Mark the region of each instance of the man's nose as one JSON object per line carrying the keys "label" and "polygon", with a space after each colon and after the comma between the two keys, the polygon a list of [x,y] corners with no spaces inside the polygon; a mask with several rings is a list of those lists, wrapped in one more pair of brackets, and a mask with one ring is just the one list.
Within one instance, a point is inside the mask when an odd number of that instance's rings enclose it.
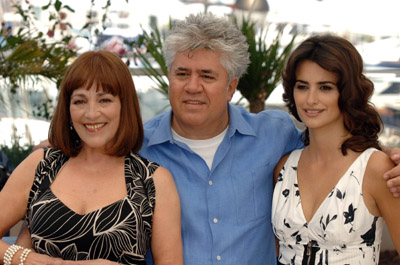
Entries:
{"label": "man's nose", "polygon": [[200,91],[201,89],[201,80],[199,76],[197,75],[193,75],[192,73],[188,79],[185,88],[185,90],[190,93],[196,93]]}

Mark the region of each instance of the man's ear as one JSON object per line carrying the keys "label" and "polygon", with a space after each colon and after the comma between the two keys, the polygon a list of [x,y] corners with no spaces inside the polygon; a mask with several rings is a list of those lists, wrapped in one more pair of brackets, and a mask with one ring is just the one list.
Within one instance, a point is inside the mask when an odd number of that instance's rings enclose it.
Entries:
{"label": "man's ear", "polygon": [[236,77],[232,79],[229,84],[228,89],[228,102],[230,102],[237,87],[239,81],[240,80]]}

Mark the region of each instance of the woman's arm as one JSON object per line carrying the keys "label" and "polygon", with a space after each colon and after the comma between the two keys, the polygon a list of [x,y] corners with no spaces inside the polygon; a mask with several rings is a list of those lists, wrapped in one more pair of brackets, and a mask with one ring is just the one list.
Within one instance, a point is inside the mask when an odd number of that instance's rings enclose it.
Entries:
{"label": "woman's arm", "polygon": [[[26,158],[13,172],[7,181],[6,184],[0,193],[0,238],[12,227],[23,218],[26,212],[27,204],[31,187],[33,183],[36,168],[38,164],[43,158],[43,150],[37,150]],[[49,261],[54,260],[49,257],[30,252],[28,255],[31,264],[44,264]],[[3,241],[0,241],[0,259],[1,263],[4,263],[4,254],[10,246]],[[13,257],[13,264],[19,264],[19,259],[23,251],[19,249]]]}
{"label": "woman's arm", "polygon": [[390,158],[383,152],[374,152],[369,160],[364,179],[363,187],[364,199],[371,214],[378,216],[383,216],[390,233],[393,243],[400,254],[400,200],[392,196],[392,193],[387,188],[385,180],[382,179],[382,174],[392,168],[394,164]]}
{"label": "woman's arm", "polygon": [[[276,183],[280,173],[286,162],[290,154],[286,154],[288,155],[283,156],[277,164],[274,169],[274,173],[273,171],[274,177],[274,182],[273,180],[274,185],[274,187]],[[277,259],[279,255],[279,240],[275,237],[276,255]]]}
{"label": "woman's arm", "polygon": [[274,169],[274,185],[275,185],[280,173],[280,172],[284,166],[290,154],[286,154],[288,155],[284,155],[277,164]]}
{"label": "woman's arm", "polygon": [[26,212],[27,204],[29,195],[33,182],[36,168],[41,159],[43,159],[43,150],[38,150],[31,154],[24,160],[23,160],[13,172],[7,181],[4,187],[0,193],[0,237],[4,235],[7,231],[23,218]]}
{"label": "woman's arm", "polygon": [[154,265],[183,265],[183,256],[181,232],[181,213],[179,196],[174,182],[172,176],[168,170],[160,166],[153,174],[153,178],[155,186],[156,195],[155,204],[155,208],[153,217],[151,246],[153,255]]}
{"label": "woman's arm", "polygon": [[32,243],[30,235],[26,221],[24,221],[21,227],[16,241],[15,244],[23,247],[31,249],[32,247]]}

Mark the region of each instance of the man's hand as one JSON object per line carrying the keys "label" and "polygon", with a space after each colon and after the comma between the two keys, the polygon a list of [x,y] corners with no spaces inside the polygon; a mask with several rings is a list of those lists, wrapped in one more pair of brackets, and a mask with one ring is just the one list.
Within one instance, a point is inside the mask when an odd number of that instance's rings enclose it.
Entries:
{"label": "man's hand", "polygon": [[46,139],[42,141],[38,144],[33,147],[32,152],[40,148],[52,147],[51,146],[48,140],[49,139]]}
{"label": "man's hand", "polygon": [[389,189],[392,193],[394,197],[400,197],[400,148],[395,148],[387,149],[389,148],[384,148],[384,152],[388,154],[392,160],[396,165],[394,168],[386,172],[383,176],[384,179],[387,180],[387,185]]}

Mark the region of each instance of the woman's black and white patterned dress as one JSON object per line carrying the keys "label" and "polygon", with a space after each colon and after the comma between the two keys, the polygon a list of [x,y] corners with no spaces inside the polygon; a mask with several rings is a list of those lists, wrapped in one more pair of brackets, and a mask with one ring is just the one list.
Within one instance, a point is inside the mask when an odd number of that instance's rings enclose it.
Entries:
{"label": "woman's black and white patterned dress", "polygon": [[84,215],[76,214],[65,205],[51,192],[50,185],[69,158],[58,151],[51,149],[46,149],[44,159],[40,163],[37,169],[28,204],[27,219],[31,234],[33,247],[36,252],[68,260],[80,260],[105,259],[115,261],[124,264],[146,264],[145,255],[150,246],[153,210],[155,205],[155,191],[152,174],[159,166],[132,153],[125,156],[125,175],[127,194],[124,198],[108,206]]}
{"label": "woman's black and white patterned dress", "polygon": [[[347,264],[351,265],[358,264],[366,265],[373,264],[378,264],[382,231],[384,224],[383,218],[374,216],[370,214],[363,200],[362,187],[364,174],[369,158],[376,149],[370,148],[365,151],[356,159],[322,203],[308,224],[303,214],[297,178],[297,166],[302,150],[296,150],[291,153],[284,167],[281,171],[274,190],[272,214],[272,221],[275,234],[279,240],[280,247],[279,262],[283,264],[307,264],[340,265]],[[313,246],[307,250],[307,246]]]}

